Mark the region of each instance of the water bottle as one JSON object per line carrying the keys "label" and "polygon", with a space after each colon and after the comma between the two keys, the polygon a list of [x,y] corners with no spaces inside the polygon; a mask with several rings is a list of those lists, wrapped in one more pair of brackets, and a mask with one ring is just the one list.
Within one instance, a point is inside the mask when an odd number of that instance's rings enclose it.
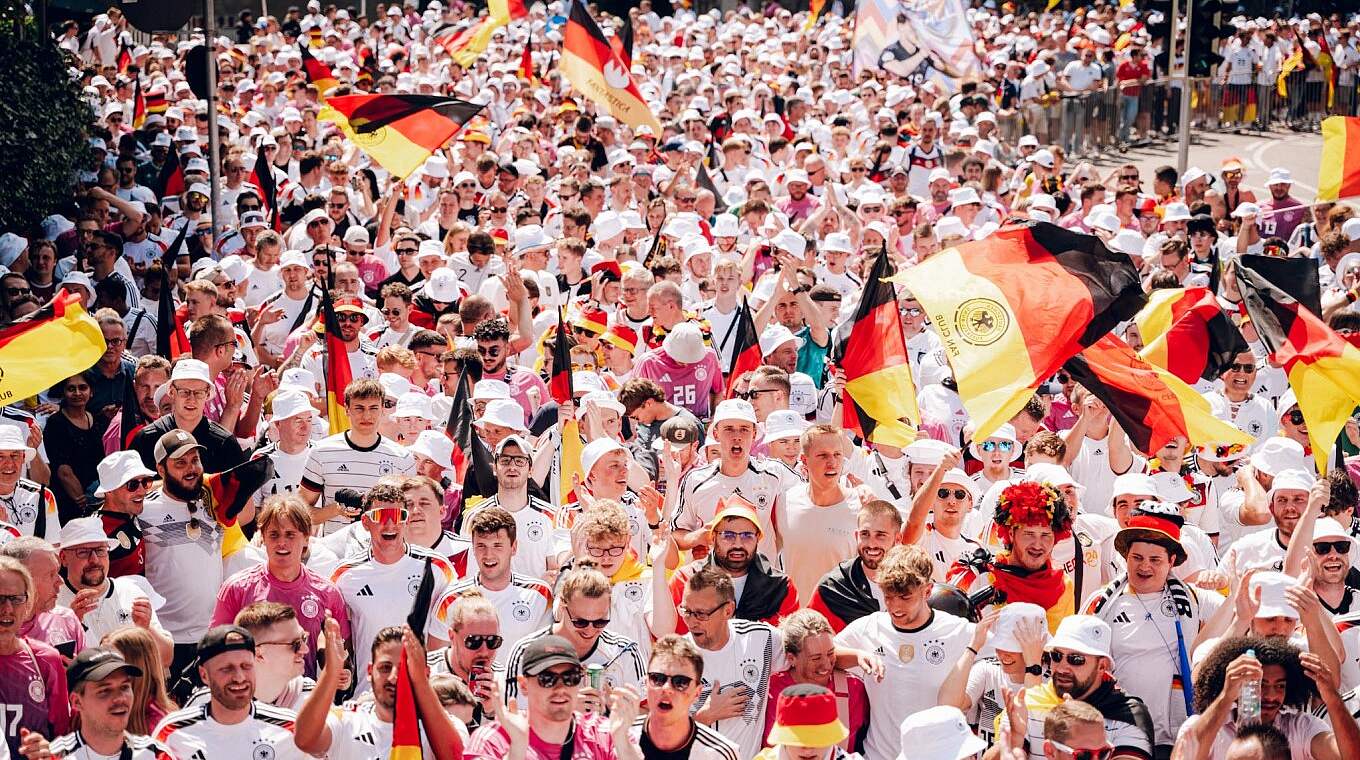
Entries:
{"label": "water bottle", "polygon": [[[1260,680],[1252,680],[1242,684],[1237,700],[1237,724],[1242,725],[1246,723],[1259,721],[1260,715]],[[1246,655],[1255,659],[1254,649],[1248,649]]]}

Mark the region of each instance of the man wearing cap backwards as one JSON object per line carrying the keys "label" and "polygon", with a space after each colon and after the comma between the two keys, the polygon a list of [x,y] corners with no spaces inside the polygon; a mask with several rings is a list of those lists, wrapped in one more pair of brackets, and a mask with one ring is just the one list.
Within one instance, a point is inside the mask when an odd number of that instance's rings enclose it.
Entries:
{"label": "man wearing cap backwards", "polygon": [[119,757],[128,760],[155,760],[169,755],[168,748],[151,737],[134,735],[127,730],[134,702],[134,686],[144,674],[139,668],[130,664],[114,649],[92,647],[81,652],[66,669],[66,679],[72,714],[79,716],[80,727],[72,732],[48,741],[41,733],[29,731],[24,735],[20,747],[21,756],[32,758],[57,757],[87,758],[104,757]]}
{"label": "man wearing cap backwards", "polygon": [[756,432],[756,414],[749,401],[729,398],[717,404],[710,431],[719,444],[718,460],[691,470],[681,480],[678,506],[673,521],[676,542],[681,550],[688,550],[698,545],[706,545],[712,537],[707,525],[719,508],[720,500],[736,492],[755,505],[762,534],[757,550],[776,564],[780,564],[780,550],[773,519],[783,498],[784,482],[775,465],[752,461],[751,452]]}
{"label": "man wearing cap backwards", "polygon": [[309,756],[295,745],[293,732],[296,713],[255,701],[255,674],[256,642],[248,631],[236,625],[224,625],[209,629],[195,646],[197,672],[211,694],[208,703],[175,711],[166,716],[152,732],[152,738],[164,745],[173,757],[193,757],[205,760],[270,757],[283,760],[302,760]]}
{"label": "man wearing cap backwards", "polygon": [[36,450],[29,446],[21,429],[13,425],[0,425],[0,519],[16,528],[24,535],[35,535],[50,540],[56,539],[60,528],[55,496],[52,490],[46,486],[22,477],[26,465],[36,458]]}
{"label": "man wearing cap backwards", "polygon": [[186,673],[199,639],[208,627],[214,599],[223,580],[222,543],[227,528],[237,524],[250,524],[254,519],[254,506],[251,502],[234,518],[224,513],[225,505],[212,504],[204,479],[204,468],[201,458],[203,448],[192,435],[182,430],[172,430],[163,434],[155,443],[153,455],[162,486],[146,498],[137,522],[144,539],[146,579],[166,601],[158,612],[161,622],[175,641],[174,659],[169,663],[172,673]]}
{"label": "man wearing cap backwards", "polygon": [[62,529],[59,553],[61,585],[57,592],[56,603],[71,610],[80,621],[88,642],[98,642],[108,633],[131,624],[147,630],[158,642],[163,660],[169,662],[173,655],[173,640],[161,624],[146,593],[141,586],[125,578],[109,577],[109,552],[118,546],[118,540],[107,538],[99,517],[86,517],[71,520]]}
{"label": "man wearing cap backwards", "polygon": [[530,494],[528,488],[533,450],[526,440],[518,435],[510,435],[501,440],[495,450],[493,466],[496,477],[496,494],[479,502],[462,516],[462,534],[470,537],[471,522],[480,511],[498,508],[507,511],[515,520],[515,539],[516,549],[510,560],[512,572],[543,580],[558,569],[556,524],[557,510],[550,503]]}
{"label": "man wearing cap backwards", "polygon": [[1071,615],[1064,620],[1046,646],[1044,658],[1049,667],[1050,677],[1040,685],[1026,688],[1023,693],[1023,709],[1008,708],[997,720],[1008,721],[1012,738],[1026,737],[1029,759],[1040,760],[1047,757],[1045,731],[1048,716],[1068,700],[1079,700],[1094,708],[1103,716],[1106,740],[1112,748],[1111,760],[1149,760],[1154,757],[1153,736],[1154,727],[1147,708],[1140,699],[1125,692],[1112,673],[1110,626],[1101,619],[1087,615]]}
{"label": "man wearing cap backwards", "polygon": [[1084,612],[1104,620],[1112,628],[1113,673],[1127,692],[1142,699],[1152,717],[1158,751],[1169,754],[1179,728],[1187,716],[1190,674],[1184,672],[1197,639],[1225,600],[1218,593],[1195,588],[1174,577],[1172,570],[1188,559],[1180,538],[1184,522],[1177,504],[1148,500],[1133,508],[1124,527],[1115,536],[1114,545],[1128,567],[1085,604]]}
{"label": "man wearing cap backwards", "polygon": [[[361,526],[369,535],[369,548],[363,553],[349,557],[337,567],[330,579],[338,588],[349,610],[353,642],[371,641],[392,617],[392,609],[409,609],[419,587],[426,564],[430,566],[434,579],[433,600],[441,598],[456,576],[453,566],[435,551],[408,542],[406,525],[409,514],[401,491],[395,485],[380,482],[368,490],[363,496]],[[362,673],[369,664],[370,652],[364,647],[357,647],[355,653],[355,673]]]}

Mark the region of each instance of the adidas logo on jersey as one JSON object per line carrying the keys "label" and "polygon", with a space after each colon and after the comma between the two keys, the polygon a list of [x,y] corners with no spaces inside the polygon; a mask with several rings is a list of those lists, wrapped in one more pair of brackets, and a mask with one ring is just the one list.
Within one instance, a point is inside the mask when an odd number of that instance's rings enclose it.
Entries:
{"label": "adidas logo on jersey", "polygon": [[370,586],[366,584],[358,591],[356,595],[361,597],[368,596],[375,596]]}
{"label": "adidas logo on jersey", "polygon": [[1114,618],[1113,622],[1120,623],[1131,623],[1132,621],[1128,614],[1126,612],[1122,612]]}
{"label": "adidas logo on jersey", "polygon": [[342,463],[343,464],[338,465],[337,472],[347,472],[349,471],[346,465]]}

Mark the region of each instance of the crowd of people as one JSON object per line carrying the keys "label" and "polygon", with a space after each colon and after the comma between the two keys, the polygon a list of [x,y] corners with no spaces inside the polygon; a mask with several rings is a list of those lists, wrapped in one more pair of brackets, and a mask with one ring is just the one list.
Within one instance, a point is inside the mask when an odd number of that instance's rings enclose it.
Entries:
{"label": "crowd of people", "polygon": [[[1138,100],[1157,50],[1136,4],[1098,4],[1068,12],[968,9],[983,76],[955,87],[852,65],[851,24],[778,9],[655,13],[648,0],[601,27],[628,41],[632,76],[663,129],[628,125],[572,88],[561,73],[563,3],[539,4],[495,32],[474,64],[459,66],[445,41],[474,17],[462,3],[378,4],[374,19],[314,1],[274,18],[243,13],[232,35],[207,41],[219,69],[216,119],[185,77],[190,40],[137,43],[116,7],[56,36],[92,109],[91,156],[69,210],[0,237],[0,317],[22,321],[64,291],[96,320],[107,350],[39,395],[0,407],[0,758],[547,758],[840,760],[1342,758],[1360,753],[1359,459],[1318,474],[1295,391],[1256,334],[1222,265],[1245,253],[1315,260],[1325,321],[1341,336],[1360,336],[1360,207],[1299,196],[1288,169],[1248,178],[1243,162],[1148,172],[1131,163],[1098,170],[1058,143],[1066,100],[1107,84],[1121,89],[1122,140],[1158,129]],[[1179,439],[1140,453],[1103,403],[1064,372],[1047,379],[1015,417],[983,437],[965,410],[939,334],[914,294],[897,285],[896,304],[920,412],[914,443],[867,443],[846,430],[847,376],[831,358],[879,255],[901,270],[1015,224],[1051,224],[1092,236],[1136,267],[1147,289],[1208,287],[1250,347],[1197,388],[1219,418],[1255,438],[1249,447]],[[394,177],[322,114],[325,96],[359,92],[449,94],[484,108],[408,178]],[[1296,45],[1333,61],[1342,94],[1357,88],[1357,18],[1232,19],[1224,86],[1267,85]],[[264,457],[272,474],[240,511],[228,510],[214,478]],[[736,372],[743,313],[754,323],[759,361]],[[400,689],[419,715],[419,739],[394,729]],[[303,50],[332,71],[339,87],[321,93],[304,66]],[[1354,454],[1360,427],[1351,420],[1337,446]],[[220,134],[220,171],[210,171],[209,129]],[[183,177],[183,192],[166,191],[167,160]],[[1136,323],[1117,332],[1141,349]],[[471,440],[450,434],[471,417]]]}

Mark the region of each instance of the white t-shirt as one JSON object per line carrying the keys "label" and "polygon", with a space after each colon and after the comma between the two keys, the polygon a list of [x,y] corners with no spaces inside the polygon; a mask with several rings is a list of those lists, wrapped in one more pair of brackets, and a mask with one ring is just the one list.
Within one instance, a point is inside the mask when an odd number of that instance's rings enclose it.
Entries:
{"label": "white t-shirt", "polygon": [[776,467],[769,463],[750,461],[746,469],[736,477],[729,477],[720,471],[721,462],[715,462],[693,469],[681,479],[679,507],[673,520],[673,528],[682,531],[694,531],[704,526],[714,517],[719,500],[733,494],[739,494],[755,505],[762,534],[757,550],[778,565],[778,554],[773,527],[773,518],[783,500],[784,485]]}
{"label": "white t-shirt", "polygon": [[[409,474],[415,470],[415,457],[404,447],[381,436],[371,447],[357,448],[351,443],[348,432],[330,436],[312,445],[301,480],[305,487],[321,493],[323,505],[333,503],[336,491],[343,488],[355,489],[363,494],[383,476],[397,474]],[[321,529],[322,534],[335,531],[353,522],[350,518],[340,517],[328,521]]]}
{"label": "white t-shirt", "polygon": [[1074,60],[1065,66],[1062,72],[1070,87],[1079,91],[1091,90],[1092,86],[1103,78],[1103,71],[1099,64],[1092,62],[1088,64],[1078,60]]}
{"label": "white t-shirt", "polygon": [[[549,502],[530,496],[527,506],[509,511],[516,521],[516,551],[511,562],[513,572],[533,578],[542,579],[547,577],[547,559],[559,552],[570,548],[570,534],[566,529],[559,530],[556,525],[556,511]],[[479,512],[492,507],[506,508],[499,503],[498,496],[494,496],[479,503],[462,517],[462,531],[466,537],[473,517]]]}
{"label": "white t-shirt", "polygon": [[817,506],[812,503],[809,484],[800,483],[786,493],[784,507],[776,515],[780,535],[783,541],[783,554],[790,559],[785,568],[798,592],[799,606],[806,606],[822,577],[839,563],[857,554],[857,517],[860,507],[859,497],[854,490],[843,489],[844,498],[834,505]]}
{"label": "white t-shirt", "polygon": [[253,703],[251,716],[240,723],[229,725],[219,723],[210,716],[210,704],[178,710],[166,716],[152,733],[152,737],[166,747],[173,757],[200,760],[240,760],[244,758],[270,758],[274,760],[309,760],[310,756],[297,748],[294,742],[293,727],[297,713],[257,702]]}
{"label": "white t-shirt", "polygon": [[473,577],[465,578],[451,585],[448,592],[435,604],[435,615],[428,634],[447,641],[451,640],[449,629],[453,605],[460,596],[475,588],[496,608],[500,633],[504,640],[502,647],[496,651],[496,662],[504,666],[508,659],[511,645],[552,622],[552,593],[550,587],[540,579],[514,573],[508,586],[497,592],[482,585]]}
{"label": "white t-shirt", "polygon": [[[48,748],[53,757],[59,757],[71,760],[119,760],[121,755],[106,755],[95,752],[84,740],[78,730],[52,740]],[[130,752],[126,760],[154,760],[167,756],[166,748],[146,736],[136,736],[125,732],[124,737],[125,743]],[[0,747],[0,759],[9,760],[8,745]]]}
{"label": "white t-shirt", "polygon": [[[136,600],[149,598],[137,583],[122,577],[109,577],[105,593],[100,598],[99,605],[81,619],[87,641],[98,642],[107,634],[132,624],[131,609]],[[76,593],[64,579],[57,594],[57,605],[70,608]],[[154,609],[150,613],[150,629],[167,636]]]}
{"label": "white t-shirt", "polygon": [[[347,358],[350,366],[351,380],[370,379],[377,379],[376,350],[367,340],[361,339],[359,346],[355,349],[347,352]],[[326,392],[325,384],[325,350],[323,345],[316,345],[309,349],[301,364],[303,368],[309,370],[316,379],[316,391],[318,395],[324,396]]]}
{"label": "white t-shirt", "polygon": [[[284,312],[283,318],[264,327],[261,333],[262,344],[273,353],[281,355],[288,337],[296,325],[300,326],[299,317],[306,310],[306,315],[303,319],[303,323],[320,308],[321,300],[315,297],[311,299],[312,303],[308,307],[306,295],[301,299],[293,299],[281,290],[282,286],[281,281],[263,296],[258,303],[269,301],[268,308],[281,308]],[[268,293],[277,293],[277,297],[271,300]],[[265,277],[264,273],[260,273],[260,277]],[[250,277],[255,278],[255,272]],[[248,299],[246,305],[251,305]]]}
{"label": "white t-shirt", "polygon": [[171,634],[176,644],[197,643],[208,629],[219,588],[223,579],[222,541],[225,530],[200,502],[192,516],[186,503],[170,497],[162,490],[156,490],[145,499],[143,513],[136,518],[143,535],[146,578],[165,600],[158,612],[161,622]]}
{"label": "white t-shirt", "polygon": [[1223,410],[1216,416],[1256,438],[1256,442],[1249,447],[1248,452],[1254,452],[1265,439],[1273,435],[1277,425],[1274,419],[1273,406],[1263,398],[1253,394],[1242,402],[1231,402],[1220,392],[1206,395],[1217,396],[1216,408]]}
{"label": "white t-shirt", "polygon": [[738,745],[742,759],[754,757],[762,748],[769,683],[772,675],[787,668],[783,638],[780,630],[762,622],[731,619],[728,623],[729,637],[725,646],[718,650],[699,649],[705,662],[700,695],[693,709],[701,709],[708,703],[715,681],[721,691],[739,689],[748,691],[750,696],[742,715],[717,721],[711,727]]}
{"label": "white t-shirt", "polygon": [[263,485],[259,492],[262,497],[283,494],[292,494],[298,492],[303,475],[314,444],[309,440],[303,450],[296,454],[290,454],[284,451],[275,443],[261,450],[273,463],[275,471],[274,477]]}
{"label": "white t-shirt", "polygon": [[886,674],[884,679],[864,678],[867,694],[874,711],[865,745],[867,758],[895,758],[900,752],[900,725],[908,716],[936,705],[938,689],[971,641],[974,625],[949,613],[934,611],[926,625],[914,632],[896,629],[888,612],[880,610],[851,623],[835,637],[837,644],[870,652],[882,659]]}
{"label": "white t-shirt", "polygon": [[[382,628],[403,623],[422,580],[426,561],[430,561],[435,582],[432,599],[441,599],[456,577],[453,567],[442,557],[428,549],[408,544],[404,555],[393,564],[382,564],[373,559],[371,552],[346,559],[335,571],[331,579],[340,591],[350,614],[353,647],[357,673],[365,673],[371,657],[370,646]],[[360,679],[359,691],[366,691],[369,687],[366,679]]]}
{"label": "white t-shirt", "polygon": [[1276,529],[1271,525],[1266,525],[1265,529],[1254,532],[1237,539],[1223,554],[1220,564],[1222,571],[1232,578],[1240,577],[1247,570],[1253,568],[1263,568],[1271,570],[1282,570],[1287,547],[1281,541]]}
{"label": "white t-shirt", "polygon": [[283,281],[276,266],[266,271],[252,266],[247,276],[247,286],[242,299],[244,304],[248,308],[256,307],[272,294],[280,291],[283,287]]}
{"label": "white t-shirt", "polygon": [[948,570],[960,556],[982,546],[978,542],[964,535],[956,539],[948,538],[934,528],[933,524],[927,524],[923,533],[916,543],[930,555],[933,567],[931,580],[941,583],[946,582],[946,574]]}
{"label": "white t-shirt", "polygon": [[[1087,437],[1082,439],[1079,452],[1068,469],[1074,480],[1086,487],[1081,499],[1083,510],[1095,514],[1112,515],[1112,505],[1114,482],[1119,475],[1111,470],[1108,457],[1109,446],[1108,437],[1096,439]],[[1137,471],[1141,469],[1141,458],[1135,453],[1133,462],[1129,471]]]}
{"label": "white t-shirt", "polygon": [[[1272,725],[1284,734],[1289,743],[1291,760],[1312,760],[1311,743],[1318,735],[1331,732],[1330,724],[1311,714],[1292,711],[1280,711]],[[1235,721],[1227,721],[1216,734],[1209,756],[1212,760],[1224,760],[1230,746],[1237,733]],[[1182,734],[1191,729],[1201,716],[1191,716],[1180,728]]]}
{"label": "white t-shirt", "polygon": [[[392,752],[393,723],[379,719],[373,702],[363,702],[330,709],[326,724],[331,730],[332,741],[326,756],[328,760],[386,760]],[[426,732],[421,730],[422,757],[435,757]],[[469,737],[466,726],[458,719],[450,718],[465,745]]]}

